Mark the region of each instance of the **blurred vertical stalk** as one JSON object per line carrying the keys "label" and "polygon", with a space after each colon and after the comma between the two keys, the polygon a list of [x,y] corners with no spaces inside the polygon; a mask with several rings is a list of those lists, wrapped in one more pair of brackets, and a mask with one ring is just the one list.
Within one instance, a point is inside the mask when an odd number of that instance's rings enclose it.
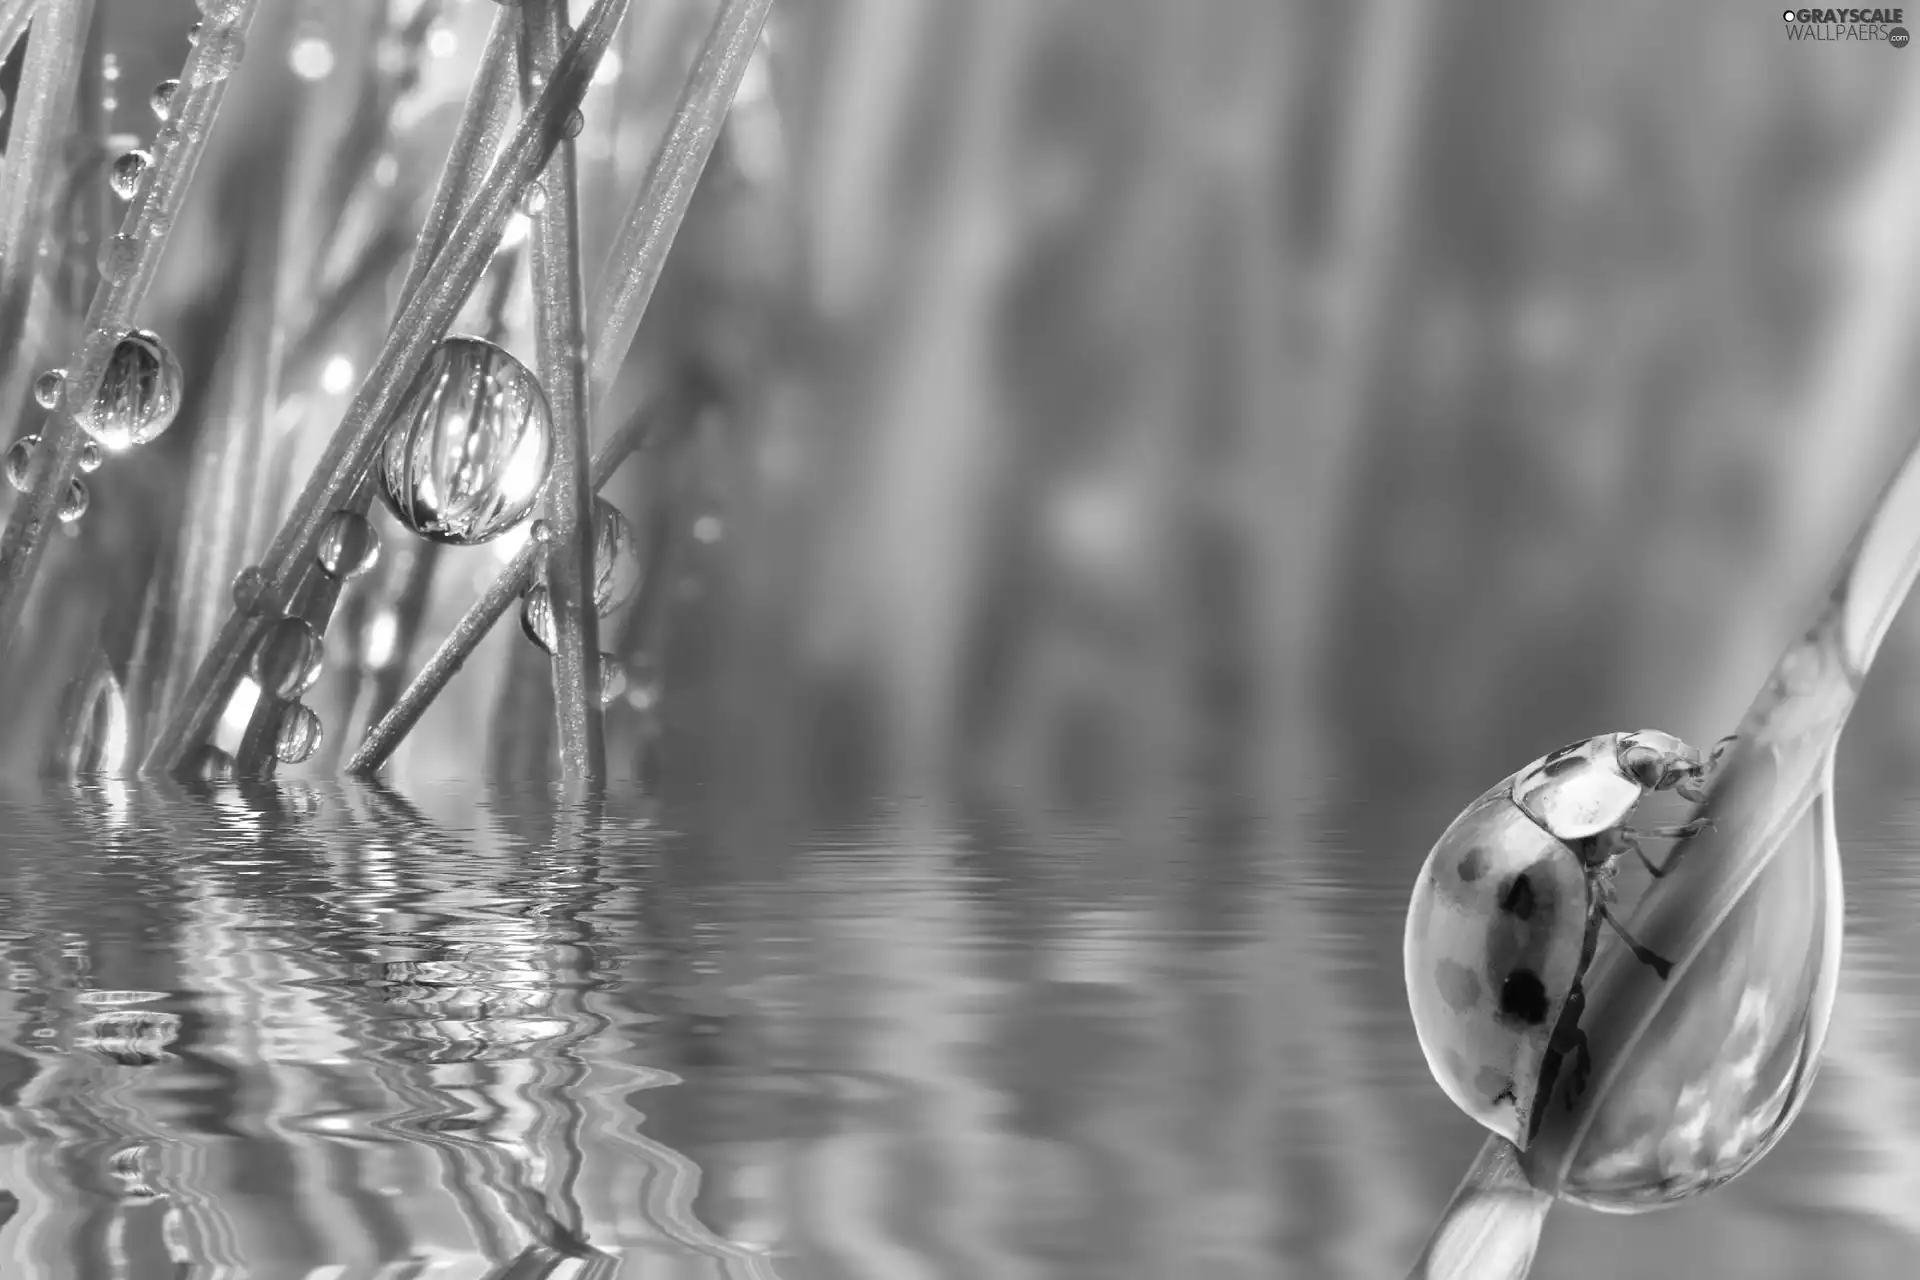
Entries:
{"label": "blurred vertical stalk", "polygon": [[[598,615],[594,597],[595,555],[594,493],[590,473],[590,420],[583,312],[575,151],[570,128],[553,152],[543,175],[544,200],[533,219],[531,254],[539,368],[555,428],[553,461],[542,511],[548,535],[542,559],[552,621],[552,680],[562,784],[574,792],[605,783],[606,764],[600,698]],[[526,0],[521,47],[522,95],[529,99],[551,71],[562,42],[566,18],[561,0]]]}

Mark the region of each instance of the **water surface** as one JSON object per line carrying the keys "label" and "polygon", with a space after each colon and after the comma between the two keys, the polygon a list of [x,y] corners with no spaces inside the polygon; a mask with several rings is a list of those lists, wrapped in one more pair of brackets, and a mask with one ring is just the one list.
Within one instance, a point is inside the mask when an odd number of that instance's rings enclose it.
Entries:
{"label": "water surface", "polygon": [[[1406,886],[1456,796],[1320,811],[1230,831],[1175,816],[1150,834],[1114,835],[1043,816],[919,803],[879,804],[858,824],[725,837],[620,798],[593,812],[556,805],[540,790],[229,789],[200,794],[106,785],[12,791],[0,808],[0,1275],[31,1277],[595,1277],[922,1280],[1400,1276],[1480,1140],[1426,1075],[1401,995],[1399,949]],[[1544,1280],[1608,1277],[1912,1277],[1920,1240],[1920,824],[1884,821],[1847,837],[1849,962],[1828,1063],[1800,1122],[1760,1168],[1730,1187],[1661,1214],[1628,1219],[1556,1210],[1535,1273]]]}

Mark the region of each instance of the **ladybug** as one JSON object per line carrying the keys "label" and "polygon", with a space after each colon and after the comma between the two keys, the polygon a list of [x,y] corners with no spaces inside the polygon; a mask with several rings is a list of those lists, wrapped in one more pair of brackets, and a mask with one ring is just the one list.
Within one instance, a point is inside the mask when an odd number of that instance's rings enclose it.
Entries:
{"label": "ladybug", "polygon": [[1537,1132],[1563,1068],[1569,1069],[1568,1108],[1585,1088],[1592,1065],[1580,1019],[1585,1005],[1583,979],[1595,954],[1602,920],[1664,981],[1671,963],[1633,940],[1610,909],[1616,863],[1632,852],[1658,877],[1672,864],[1657,864],[1640,849],[1637,838],[1684,838],[1704,828],[1706,821],[1636,831],[1625,824],[1648,792],[1670,790],[1696,804],[1705,797],[1711,772],[1732,740],[1723,740],[1709,757],[1666,732],[1641,731],[1586,738],[1543,756],[1484,793],[1451,823],[1425,860],[1412,896],[1403,947],[1408,997],[1419,1040],[1431,1071],[1449,1097],[1469,1116],[1524,1150]]}

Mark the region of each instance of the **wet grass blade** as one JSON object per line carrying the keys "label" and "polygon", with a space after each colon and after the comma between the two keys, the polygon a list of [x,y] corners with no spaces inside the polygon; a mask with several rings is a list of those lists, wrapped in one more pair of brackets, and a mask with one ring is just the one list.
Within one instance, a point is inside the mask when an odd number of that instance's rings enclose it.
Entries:
{"label": "wet grass blade", "polygon": [[[191,185],[260,0],[239,0],[222,22],[209,18],[185,65],[167,124],[154,135],[149,171],[122,222],[121,234],[132,238],[137,250],[132,261],[101,283],[89,308],[81,347],[67,363],[69,372],[60,408],[50,415],[28,477],[28,486],[0,538],[0,661],[4,660],[17,635],[25,601],[60,506],[74,477],[86,437],[74,416],[74,407],[92,401],[120,336],[130,328],[154,278],[179,209]],[[70,7],[55,0],[43,0],[42,21],[68,13],[78,20],[91,15],[93,0],[74,0]],[[84,29],[76,26],[70,37],[77,40]]]}
{"label": "wet grass blade", "polygon": [[[600,700],[598,618],[594,597],[595,551],[594,490],[590,474],[590,406],[585,357],[576,166],[573,141],[567,138],[556,149],[542,179],[546,199],[534,216],[530,253],[540,373],[554,423],[554,453],[542,511],[550,537],[539,545],[552,614],[552,675],[562,783],[573,788],[605,781],[606,763]],[[522,48],[523,92],[530,98],[536,85],[550,74],[564,35],[565,15],[561,0],[526,0]]]}
{"label": "wet grass blade", "polygon": [[[594,339],[589,396],[605,396],[623,364],[690,200],[771,9],[771,0],[726,0],[708,32],[676,106],[673,120],[655,155],[601,278],[608,282],[587,313]],[[535,544],[529,544],[465,615],[393,706],[370,730],[348,767],[354,773],[377,772],[495,623],[531,584]],[[595,455],[592,487],[596,492],[627,455],[639,447],[654,415],[645,412]]]}
{"label": "wet grass blade", "polygon": [[181,705],[149,750],[147,770],[175,772],[195,744],[206,740],[238,681],[246,655],[262,627],[291,596],[311,562],[324,527],[370,471],[391,414],[488,266],[508,214],[546,163],[579,103],[627,5],[627,0],[598,0],[568,45],[537,102],[465,202],[440,251],[402,302],[381,352],[355,396],[342,422],[260,565],[261,595],[232,611]]}

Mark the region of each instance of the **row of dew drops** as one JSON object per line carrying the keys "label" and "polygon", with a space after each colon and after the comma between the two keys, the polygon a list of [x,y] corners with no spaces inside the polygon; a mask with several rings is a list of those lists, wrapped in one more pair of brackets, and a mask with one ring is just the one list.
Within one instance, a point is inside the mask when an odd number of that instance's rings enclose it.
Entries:
{"label": "row of dew drops", "polygon": [[[82,444],[78,460],[80,471],[91,474],[102,465],[105,450],[118,451],[154,440],[170,426],[180,407],[183,383],[181,368],[167,345],[154,332],[134,328],[117,338],[98,387],[86,403],[72,406],[75,420],[90,438]],[[229,25],[241,7],[232,0],[200,0],[201,11],[217,24],[209,34],[203,21],[189,27],[188,41],[200,49],[191,71],[200,80],[220,80],[231,74],[241,58],[245,37]],[[109,189],[123,202],[134,199],[154,157],[134,139],[115,138],[119,153],[107,169]],[[105,281],[121,281],[137,267],[142,247],[137,236],[121,231],[102,246],[97,264]],[[28,491],[31,465],[41,437],[36,432],[18,438],[8,451],[3,466],[8,484],[18,492]],[[58,411],[67,393],[68,371],[55,367],[40,374],[34,385],[35,401],[48,412]],[[90,492],[83,478],[74,477],[55,510],[63,527],[78,521],[90,507]],[[148,102],[163,131],[171,128],[172,106],[181,81],[167,78],[155,87]],[[103,105],[110,115],[117,103],[111,92],[119,76],[117,61],[108,54],[102,72],[109,94]]]}
{"label": "row of dew drops", "polygon": [[[479,546],[527,523],[544,490],[554,448],[551,412],[537,378],[506,350],[484,339],[453,335],[436,346],[391,422],[376,469],[379,494],[398,521],[417,536],[448,545]],[[132,328],[117,339],[97,388],[84,404],[67,406],[86,435],[77,460],[81,473],[91,474],[113,453],[151,442],[169,428],[180,410],[184,379],[178,360],[157,333]],[[315,625],[271,599],[263,571],[251,566],[237,574],[231,590],[237,608],[276,611],[250,653],[249,673],[261,693],[282,706],[274,737],[275,758],[292,765],[305,761],[318,749],[324,733],[318,715],[300,700],[321,676],[324,646]],[[642,578],[642,556],[630,523],[612,503],[594,498],[594,606],[602,617],[633,598]],[[333,511],[317,543],[316,564],[328,578],[343,584],[371,571],[380,556],[380,536],[361,510]],[[229,75],[242,53],[240,33],[217,25],[211,35],[196,21],[189,41],[219,40],[192,64],[198,76],[215,79]],[[137,140],[126,140],[107,170],[109,188],[122,201],[132,201],[154,161]],[[521,626],[529,641],[550,652],[555,641],[553,609],[546,586],[535,583],[522,598]],[[141,245],[123,232],[102,246],[99,268],[109,282],[123,278],[137,266]],[[39,436],[31,433],[16,440],[5,457],[5,476],[14,490],[26,493]],[[58,411],[73,391],[66,369],[53,368],[35,379],[35,401],[48,412]],[[604,704],[627,694],[630,675],[617,656],[599,654],[600,697]],[[63,527],[80,520],[91,502],[86,482],[76,475],[56,510]],[[167,79],[154,88],[148,105],[165,128],[181,82]],[[198,770],[206,778],[230,774],[234,763],[226,752],[208,746],[201,751]],[[238,12],[233,0],[200,0],[201,11],[218,24]],[[719,535],[718,517],[707,514],[696,523],[695,538],[708,543]],[[324,72],[303,44],[294,69],[309,79]],[[552,542],[548,522],[534,518],[526,533],[541,546]],[[644,708],[658,699],[649,679],[629,699]],[[536,185],[527,200],[533,213],[542,193]],[[578,134],[581,121],[576,111],[565,131]],[[105,79],[117,80],[117,68],[109,63]]]}

